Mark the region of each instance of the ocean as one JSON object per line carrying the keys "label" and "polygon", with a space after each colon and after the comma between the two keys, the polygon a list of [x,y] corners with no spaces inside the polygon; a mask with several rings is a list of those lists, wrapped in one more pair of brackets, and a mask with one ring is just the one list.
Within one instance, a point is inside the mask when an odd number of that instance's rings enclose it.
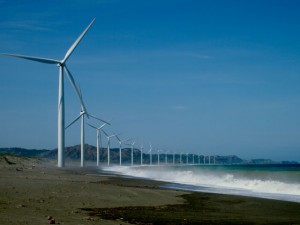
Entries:
{"label": "ocean", "polygon": [[256,197],[296,202],[300,202],[300,165],[285,165],[282,164],[278,165],[195,165],[155,166],[115,166],[103,168],[104,170],[126,176],[140,178],[156,180],[168,182],[169,183],[162,187],[174,189],[196,191],[201,192],[226,194]]}

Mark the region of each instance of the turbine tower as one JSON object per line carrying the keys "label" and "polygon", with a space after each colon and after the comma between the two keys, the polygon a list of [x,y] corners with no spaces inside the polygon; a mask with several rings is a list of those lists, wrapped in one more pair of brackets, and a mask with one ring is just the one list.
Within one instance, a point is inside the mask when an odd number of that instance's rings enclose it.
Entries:
{"label": "turbine tower", "polygon": [[173,151],[173,165],[175,165],[175,151]]}
{"label": "turbine tower", "polygon": [[107,144],[107,148],[108,162],[108,166],[110,166],[110,139],[115,136],[117,136],[115,134],[109,135],[103,130],[102,130],[105,135],[106,136],[108,141]]}
{"label": "turbine tower", "polygon": [[180,151],[180,166],[182,163],[182,153]]}
{"label": "turbine tower", "polygon": [[66,62],[80,42],[92,25],[94,23],[95,19],[94,18],[90,24],[87,27],[76,40],[69,49],[62,60],[58,60],[31,56],[15,54],[1,53],[2,55],[20,58],[48,64],[57,64],[59,68],[59,79],[58,102],[58,162],[57,167],[64,167],[65,165],[64,153],[65,143],[65,114],[64,91],[64,74],[66,74],[81,103],[81,106],[85,107],[84,106],[83,102],[80,95],[79,90],[75,83],[74,79],[67,67]]}
{"label": "turbine tower", "polygon": [[133,166],[133,153],[135,141],[133,140],[134,141],[130,144],[127,144],[131,146],[131,166]]}
{"label": "turbine tower", "polygon": [[160,163],[160,159],[159,150],[157,150],[158,156],[158,166]]}
{"label": "turbine tower", "polygon": [[143,165],[143,142],[141,145],[140,153],[141,151],[141,165]]}
{"label": "turbine tower", "polygon": [[167,155],[168,151],[166,151],[165,154],[165,164],[167,164]]}
{"label": "turbine tower", "polygon": [[[87,116],[88,118],[90,117],[98,120],[110,125],[110,123],[103,120],[95,116],[88,113],[85,106],[83,106],[85,105],[81,106],[81,111],[78,117],[73,120],[66,128],[66,129],[75,123],[77,120],[81,119],[81,167],[85,166],[84,165],[84,161],[85,157],[84,158],[85,152],[85,118],[83,117]],[[82,95],[80,90],[79,88],[80,94],[80,96],[83,101]]]}
{"label": "turbine tower", "polygon": [[150,165],[152,165],[152,148],[151,143],[149,143],[149,147],[150,147],[149,151],[150,155]]}
{"label": "turbine tower", "polygon": [[101,130],[104,126],[108,124],[109,123],[106,123],[102,124],[102,125],[98,127],[92,126],[94,125],[88,124],[88,125],[93,128],[96,129],[97,143],[97,167],[99,166],[100,156],[100,151],[99,149],[101,146],[100,147],[101,143]]}
{"label": "turbine tower", "polygon": [[131,139],[125,140],[121,140],[117,134],[116,137],[119,143],[119,164],[121,167],[122,163],[122,143],[125,142],[129,141]]}

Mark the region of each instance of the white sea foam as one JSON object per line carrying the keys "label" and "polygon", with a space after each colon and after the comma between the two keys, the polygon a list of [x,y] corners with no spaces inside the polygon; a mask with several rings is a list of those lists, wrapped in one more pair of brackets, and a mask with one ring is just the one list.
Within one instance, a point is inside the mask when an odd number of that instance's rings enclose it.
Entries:
{"label": "white sea foam", "polygon": [[266,178],[260,175],[257,176],[257,178],[253,178],[255,174],[251,173],[251,177],[245,175],[245,173],[237,173],[237,171],[220,171],[196,169],[192,167],[128,167],[116,167],[106,168],[106,169],[123,175],[150,179],[170,182],[174,185],[167,185],[167,187],[181,189],[187,189],[197,191],[201,191],[218,193],[242,195],[276,199],[300,202],[300,177],[298,182],[288,182],[274,179]]}

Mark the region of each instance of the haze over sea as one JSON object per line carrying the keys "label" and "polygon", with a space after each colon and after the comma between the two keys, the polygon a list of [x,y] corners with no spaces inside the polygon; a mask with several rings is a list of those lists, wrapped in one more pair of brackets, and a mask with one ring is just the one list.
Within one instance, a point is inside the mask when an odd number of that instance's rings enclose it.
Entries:
{"label": "haze over sea", "polygon": [[297,202],[300,202],[300,164],[295,165],[215,165],[207,166],[199,165],[177,166],[136,166],[132,167],[126,166],[115,166],[107,168],[103,168],[104,170],[131,177],[143,178],[169,182],[171,183],[163,186],[165,187],[175,189],[189,190],[193,191],[249,196]]}

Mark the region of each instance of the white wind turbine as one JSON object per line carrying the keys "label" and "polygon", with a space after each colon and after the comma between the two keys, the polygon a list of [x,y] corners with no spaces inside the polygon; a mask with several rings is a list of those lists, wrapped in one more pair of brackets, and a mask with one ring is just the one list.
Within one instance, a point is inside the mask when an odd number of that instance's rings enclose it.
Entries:
{"label": "white wind turbine", "polygon": [[131,166],[133,166],[133,154],[135,141],[133,140],[131,144],[129,144],[131,147]]}
{"label": "white wind turbine", "polygon": [[[98,120],[110,125],[110,123],[99,118],[93,115],[89,114],[84,106],[81,106],[81,111],[78,117],[75,118],[66,128],[66,129],[70,127],[72,125],[78,120],[81,119],[81,167],[85,166],[84,165],[84,161],[85,157],[84,158],[85,152],[85,118],[83,117],[87,116],[88,118],[90,117]],[[82,95],[80,89],[79,88],[81,100],[82,98],[83,100]]]}
{"label": "white wind turbine", "polygon": [[106,123],[102,124],[102,125],[98,127],[92,126],[94,125],[88,124],[88,125],[93,128],[96,129],[97,141],[97,166],[99,166],[100,156],[100,150],[99,150],[101,147],[101,130],[104,126],[108,124],[109,123]]}
{"label": "white wind turbine", "polygon": [[117,135],[115,134],[109,135],[103,130],[102,130],[105,135],[106,136],[108,141],[107,142],[107,153],[108,157],[107,155],[108,159],[108,166],[110,166],[110,139],[115,136]]}
{"label": "white wind turbine", "polygon": [[125,140],[121,140],[117,134],[116,137],[119,143],[119,163],[121,167],[122,163],[122,143],[125,142],[129,141],[131,139]]}
{"label": "white wind turbine", "polygon": [[158,156],[158,166],[160,163],[160,157],[159,150],[157,150]]}
{"label": "white wind turbine", "polygon": [[86,33],[92,25],[96,19],[93,19],[92,21],[72,45],[67,52],[62,60],[58,60],[31,56],[16,54],[1,53],[2,55],[20,58],[48,64],[57,64],[59,68],[59,79],[58,102],[58,163],[57,167],[64,167],[65,165],[64,153],[65,143],[65,114],[64,91],[64,74],[66,74],[71,84],[78,96],[81,103],[81,106],[85,108],[79,92],[78,88],[75,83],[74,79],[67,67],[66,62],[71,55]]}
{"label": "white wind turbine", "polygon": [[143,165],[143,144],[142,142],[140,150],[141,154],[141,165]]}
{"label": "white wind turbine", "polygon": [[149,151],[150,155],[150,165],[152,165],[152,148],[151,143],[149,143],[149,147],[150,147]]}
{"label": "white wind turbine", "polygon": [[189,162],[189,153],[187,153],[186,156],[186,163],[188,166]]}
{"label": "white wind turbine", "polygon": [[180,151],[180,166],[182,163],[182,153]]}
{"label": "white wind turbine", "polygon": [[167,164],[167,155],[168,151],[165,151],[165,164]]}

